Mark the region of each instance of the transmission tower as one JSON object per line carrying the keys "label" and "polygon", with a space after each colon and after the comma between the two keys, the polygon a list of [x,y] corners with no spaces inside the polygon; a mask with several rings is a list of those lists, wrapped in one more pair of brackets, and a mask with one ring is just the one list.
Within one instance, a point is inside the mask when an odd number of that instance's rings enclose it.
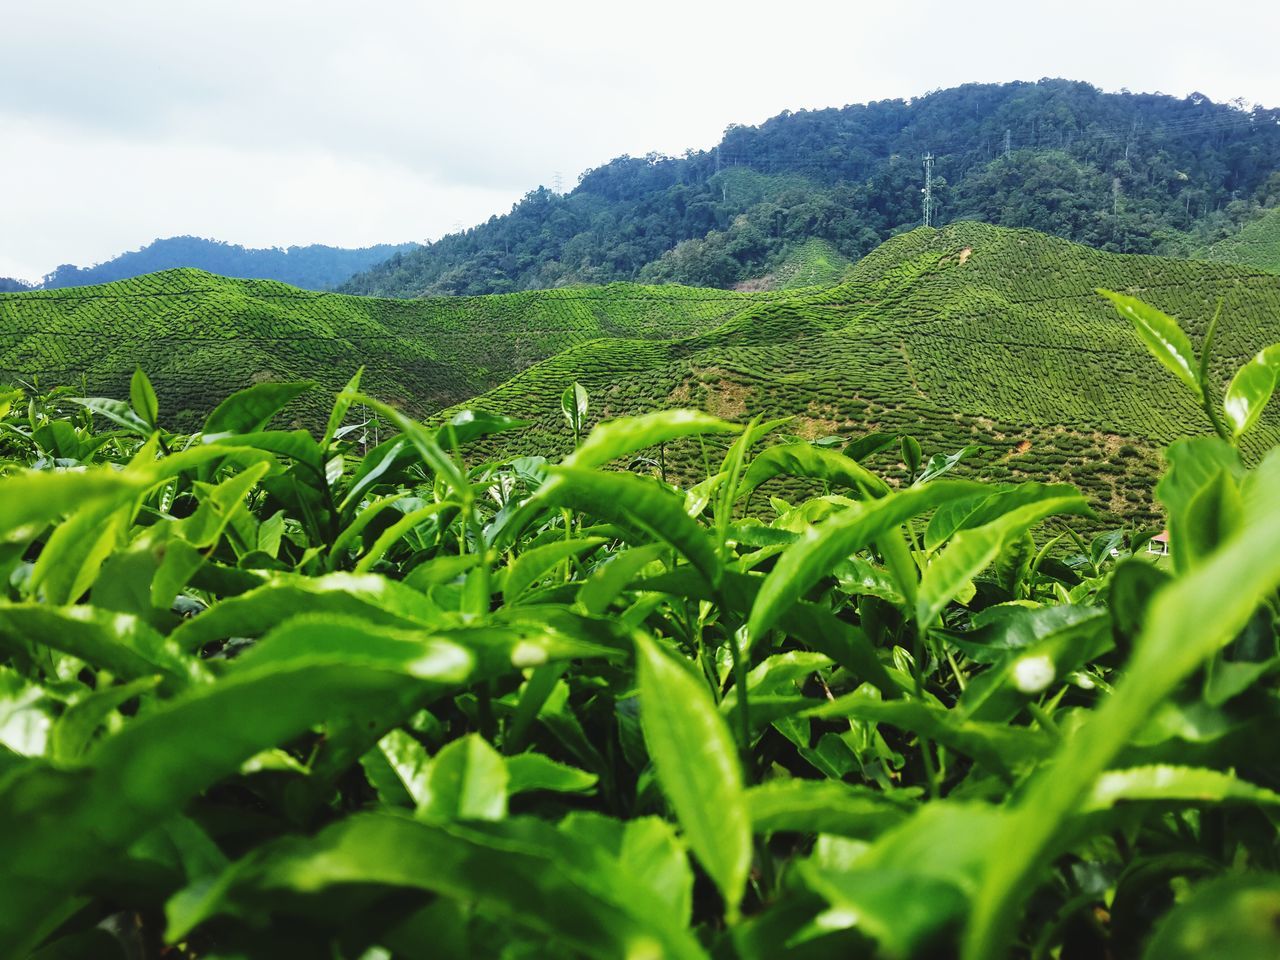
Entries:
{"label": "transmission tower", "polygon": [[562,173],[558,170],[554,172],[553,181],[553,191],[557,194],[563,194]]}
{"label": "transmission tower", "polygon": [[1008,127],[1005,132],[1004,141],[1004,157],[1009,157],[1011,150],[1011,131]]}
{"label": "transmission tower", "polygon": [[925,176],[925,185],[923,189],[923,225],[927,227],[932,226],[933,216],[932,171],[934,158],[930,151],[924,156],[923,161]]}

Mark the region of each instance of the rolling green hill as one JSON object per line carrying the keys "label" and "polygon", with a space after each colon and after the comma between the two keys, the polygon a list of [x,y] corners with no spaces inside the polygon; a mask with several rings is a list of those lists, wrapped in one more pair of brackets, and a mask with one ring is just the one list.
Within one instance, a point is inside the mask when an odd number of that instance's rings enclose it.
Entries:
{"label": "rolling green hill", "polygon": [[[339,389],[360,365],[367,367],[365,386],[377,395],[424,415],[497,386],[531,364],[584,341],[605,337],[628,337],[643,343],[706,331],[767,296],[669,286],[649,287],[624,284],[475,298],[388,300],[304,291],[274,281],[233,280],[185,268],[99,286],[0,295],[0,381],[39,378],[41,386],[68,386],[92,394],[123,395],[133,370],[141,364],[153,379],[170,425],[189,426],[231,392],[258,380],[313,379],[330,390]],[[314,409],[319,412],[326,402],[317,396]]]}
{"label": "rolling green hill", "polygon": [[[692,404],[731,418],[797,416],[789,428],[803,437],[856,436],[872,430],[914,433],[930,456],[978,443],[987,449],[966,463],[991,478],[1068,478],[1088,491],[1099,510],[1159,523],[1151,505],[1160,447],[1181,435],[1203,429],[1203,415],[1174,380],[1151,359],[1127,324],[1093,290],[1101,286],[1134,293],[1183,320],[1194,337],[1201,336],[1219,298],[1226,304],[1215,350],[1220,378],[1262,346],[1280,339],[1280,278],[1228,265],[1109,254],[1035,233],[964,222],[938,230],[922,228],[889,241],[854,267],[849,282],[764,303],[692,338],[640,345],[617,339],[570,349],[533,367],[477,400],[475,405],[536,420],[539,426],[524,438],[524,451],[546,450],[566,437],[558,407],[559,392],[576,379],[588,388],[600,417]],[[700,469],[701,451],[688,447],[667,452],[673,469]],[[1279,421],[1272,412],[1265,431],[1275,437]]]}
{"label": "rolling green hill", "polygon": [[1261,269],[1280,274],[1280,208],[1274,208],[1259,218],[1245,224],[1238,233],[1220,241],[1200,252],[1200,256],[1207,259]]}
{"label": "rolling green hill", "polygon": [[[1159,523],[1150,505],[1160,446],[1202,427],[1202,414],[1146,352],[1126,323],[1093,290],[1100,286],[1131,292],[1179,317],[1198,338],[1220,299],[1225,309],[1215,349],[1220,375],[1280,336],[1280,277],[1228,264],[1109,254],[1030,231],[963,223],[899,235],[847,270],[840,285],[750,294],[672,286],[612,285],[485,297],[394,300],[311,293],[268,281],[234,281],[187,269],[99,287],[0,295],[0,378],[40,376],[42,385],[87,383],[86,392],[126,396],[128,377],[141,364],[156,382],[167,422],[188,427],[230,391],[257,380],[311,378],[334,391],[363,363],[368,390],[422,416],[465,403],[534,420],[504,452],[551,454],[569,443],[559,406],[564,389],[578,380],[591,392],[591,419],[677,406],[699,406],[729,418],[795,416],[787,430],[806,438],[912,433],[930,455],[983,446],[961,469],[997,478],[1069,478],[1089,491],[1100,510]],[[691,475],[701,470],[703,452],[688,445],[664,451],[669,468]],[[314,419],[325,403],[319,393],[294,416]],[[1280,422],[1272,413],[1258,442],[1277,435]],[[891,467],[898,454],[881,453],[881,465]]]}

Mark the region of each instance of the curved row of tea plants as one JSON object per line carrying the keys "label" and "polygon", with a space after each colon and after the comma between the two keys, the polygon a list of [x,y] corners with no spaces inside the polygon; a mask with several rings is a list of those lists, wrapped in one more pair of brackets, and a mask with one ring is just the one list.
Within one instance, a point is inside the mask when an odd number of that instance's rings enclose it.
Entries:
{"label": "curved row of tea plants", "polygon": [[[537,455],[485,462],[477,450],[523,422],[467,410],[429,428],[361,393],[358,377],[338,394],[323,432],[272,429],[272,420],[307,387],[263,383],[227,399],[193,436],[169,433],[151,383],[138,371],[126,401],[5,394],[0,400],[0,851],[0,954],[17,957],[820,957],[1275,956],[1280,908],[1280,753],[1268,733],[1277,714],[1280,454],[1239,454],[1276,385],[1280,347],[1261,353],[1234,375],[1219,405],[1211,371],[1174,320],[1118,294],[1115,303],[1211,420],[1216,434],[1173,442],[1158,493],[1171,530],[1173,557],[1154,560],[1133,530],[1072,539],[1090,506],[1070,485],[956,480],[957,457],[925,460],[913,439],[898,444],[910,474],[893,486],[859,462],[886,439],[865,436],[846,446],[768,439],[790,428],[780,421],[739,424],[687,409],[588,424],[592,397],[577,385],[558,398],[572,451],[556,465]],[[665,448],[703,440],[705,475],[684,490],[663,482]],[[782,477],[817,486],[816,496],[792,502],[761,489]],[[357,411],[372,411],[391,434],[373,446]]]}

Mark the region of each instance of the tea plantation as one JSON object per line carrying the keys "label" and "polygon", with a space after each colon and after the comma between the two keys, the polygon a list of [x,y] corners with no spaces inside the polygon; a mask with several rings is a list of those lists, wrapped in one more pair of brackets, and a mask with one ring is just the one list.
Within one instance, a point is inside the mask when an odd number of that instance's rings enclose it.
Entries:
{"label": "tea plantation", "polygon": [[1251,267],[1280,274],[1280,209],[1273,209],[1260,218],[1248,223],[1237,233],[1212,245],[1200,254],[1207,259]]}
{"label": "tea plantation", "polygon": [[781,289],[796,289],[810,286],[833,285],[841,281],[851,265],[850,261],[829,242],[814,237],[795,247],[784,259],[782,264],[773,274],[775,282]]}
{"label": "tea plantation", "polygon": [[[146,368],[177,426],[193,426],[233,391],[259,381],[311,379],[332,391],[340,387],[363,364],[371,389],[410,410],[424,414],[490,389],[534,362],[573,345],[599,337],[666,338],[707,330],[759,300],[728,291],[620,284],[477,298],[435,298],[411,301],[367,298],[306,291],[273,281],[229,279],[185,268],[103,285],[0,295],[0,382],[39,378],[41,386],[66,386],[92,394],[119,395],[137,366]],[[304,419],[322,416],[320,406],[295,411]]]}
{"label": "tea plantation", "polygon": [[[170,387],[198,405],[208,381],[261,380],[223,400],[192,432],[169,429],[170,408],[141,367],[114,398],[0,388],[0,957],[36,960],[527,960],[1020,959],[1267,960],[1280,954],[1280,743],[1271,735],[1280,712],[1280,429],[1268,406],[1280,383],[1280,277],[1213,263],[1107,256],[1032,233],[964,225],[900,235],[835,286],[753,297],[631,287],[393,305],[179,272],[93,295],[9,298],[5,308],[30,324],[13,357],[52,356],[87,379],[160,359]],[[570,344],[479,398],[421,421],[365,391],[371,374],[425,406],[557,347]],[[274,379],[285,362],[327,381],[360,354],[370,363],[337,392]],[[105,365],[81,366],[105,332],[117,338]],[[486,357],[493,366],[451,382],[447,372]],[[1168,527],[1168,555],[1147,549],[1157,528]],[[182,329],[201,330],[201,346],[181,352]],[[1148,529],[1114,529],[1117,514]]]}
{"label": "tea plantation", "polygon": [[[1218,380],[1280,335],[1280,279],[1234,266],[1105,253],[1036,233],[964,222],[938,230],[920,228],[888,242],[858,264],[845,284],[758,304],[705,334],[670,342],[611,341],[574,348],[533,367],[475,402],[482,407],[535,420],[546,430],[530,447],[561,438],[559,392],[576,379],[595,397],[602,418],[692,403],[728,418],[797,416],[788,429],[806,438],[913,433],[928,454],[950,454],[972,444],[983,447],[961,465],[992,479],[1071,479],[1101,512],[1157,524],[1151,505],[1160,447],[1203,421],[1197,409],[1141,347],[1129,324],[1094,290],[1099,287],[1132,292],[1182,320],[1194,338],[1202,337],[1219,301],[1223,312],[1213,351]],[[669,451],[674,471],[701,469],[700,448],[689,445]],[[1276,435],[1278,419],[1272,413],[1264,422],[1255,451]]]}
{"label": "tea plantation", "polygon": [[[102,287],[0,295],[0,379],[31,379],[92,394],[122,395],[136,366],[148,370],[174,423],[188,428],[232,391],[259,381],[311,379],[332,392],[361,364],[369,390],[411,413],[426,415],[464,403],[535,421],[533,428],[487,453],[544,453],[565,449],[559,397],[576,381],[592,396],[592,415],[605,418],[691,404],[736,421],[755,415],[796,418],[784,429],[807,439],[912,433],[930,457],[971,449],[958,470],[990,479],[1070,480],[1083,488],[1104,518],[1160,525],[1151,501],[1161,447],[1201,422],[1193,400],[1180,394],[1139,345],[1131,327],[1094,291],[1097,286],[1134,293],[1180,319],[1197,339],[1221,302],[1222,317],[1213,351],[1218,380],[1280,334],[1280,277],[1235,265],[1105,253],[1030,231],[964,223],[900,234],[844,273],[838,285],[754,293],[618,284],[483,297],[394,300],[307,292],[269,281],[231,280],[196,271],[169,271]],[[705,439],[664,449],[662,467],[685,479],[704,468]],[[814,245],[797,250],[787,286],[818,279],[837,267]],[[321,414],[319,391],[294,402],[293,422],[313,424]],[[1255,452],[1276,437],[1279,420],[1271,413],[1250,442]],[[870,461],[893,475],[897,445]]]}

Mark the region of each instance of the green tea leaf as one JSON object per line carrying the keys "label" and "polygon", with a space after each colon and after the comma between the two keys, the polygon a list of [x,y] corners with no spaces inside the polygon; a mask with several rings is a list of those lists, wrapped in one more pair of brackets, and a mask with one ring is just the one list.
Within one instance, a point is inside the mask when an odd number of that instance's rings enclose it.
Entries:
{"label": "green tea leaf", "polygon": [[1143,954],[1144,960],[1203,960],[1210,957],[1230,958],[1234,960],[1270,960],[1280,954],[1280,880],[1273,874],[1245,874],[1222,876],[1195,887],[1186,901],[1180,904],[1161,922]]}
{"label": "green tea leaf", "polygon": [[764,834],[780,831],[810,834],[821,833],[864,839],[870,839],[906,819],[911,809],[909,802],[894,799],[891,795],[830,780],[778,779],[746,790],[746,800],[754,831]]}
{"label": "green tea leaf", "polygon": [[922,458],[922,447],[913,436],[905,435],[901,437],[900,449],[903,462],[909,473],[914,476],[919,468]]}
{"label": "green tea leaf", "polygon": [[504,599],[509,603],[514,602],[533,585],[545,577],[565,560],[578,557],[606,542],[602,537],[588,537],[557,541],[522,552],[507,571],[503,588]]}
{"label": "green tea leaf", "polygon": [[423,746],[408,733],[400,729],[390,731],[379,740],[376,748],[399,783],[404,796],[408,798],[410,806],[415,807],[424,802],[428,793],[427,780],[431,765],[431,759]]}
{"label": "green tea leaf", "polygon": [[[964,935],[964,960],[976,960],[1000,954],[1009,942],[1019,907],[1032,888],[1040,868],[1069,819],[1079,810],[1098,778],[1164,699],[1206,659],[1230,642],[1251,618],[1257,606],[1280,586],[1280,554],[1272,548],[1280,539],[1280,475],[1259,467],[1256,511],[1238,533],[1194,570],[1160,590],[1153,600],[1124,679],[1084,726],[1062,745],[1052,763],[1029,782],[1019,803],[1008,810],[984,873],[971,924]],[[1214,610],[1213,617],[1204,617],[1204,610]]]}
{"label": "green tea leaf", "polygon": [[446,501],[430,503],[405,513],[383,531],[355,565],[354,571],[357,575],[367,573],[401,539],[433,517],[445,511],[456,508],[456,504]]}
{"label": "green tea leaf", "polygon": [[124,679],[130,680],[162,675],[165,689],[173,691],[208,678],[202,663],[189,657],[170,639],[163,636],[136,616],[87,606],[56,607],[40,603],[0,604],[0,645],[24,646],[33,642],[70,654]]}
{"label": "green tea leaf", "polygon": [[452,683],[467,675],[471,661],[466,651],[445,643],[398,635],[380,635],[356,622],[326,619],[303,623],[298,637],[288,625],[264,641],[218,682],[195,687],[176,700],[135,718],[118,733],[101,741],[84,767],[60,770],[37,763],[23,766],[0,779],[0,846],[6,851],[6,868],[0,877],[0,953],[20,956],[56,922],[59,903],[108,872],[126,847],[161,820],[181,809],[193,796],[231,774],[249,757],[298,735],[325,719],[369,711],[406,686],[437,677]]}
{"label": "green tea leaf", "polygon": [[1176,548],[1188,568],[1196,566],[1234,535],[1243,521],[1244,506],[1237,483],[1227,470],[1221,470],[1191,498],[1180,518]]}
{"label": "green tea leaf", "polygon": [[809,528],[797,542],[783,552],[757,594],[750,616],[749,631],[752,637],[760,637],[821,578],[830,574],[836,564],[873,541],[894,530],[907,520],[949,501],[972,496],[981,489],[980,485],[968,482],[943,480],[924,486],[911,488],[851,507],[831,518],[817,528]]}
{"label": "green tea leaf", "polygon": [[650,544],[616,552],[605,562],[597,566],[585,580],[578,592],[577,603],[588,615],[602,616],[616,597],[624,591],[638,573],[650,564],[659,560],[668,553],[665,544]]}
{"label": "green tea leaf", "polygon": [[506,816],[508,772],[502,756],[480,736],[471,734],[451,742],[432,759],[423,782],[417,812],[418,817],[430,820],[501,820]]}
{"label": "green tea leaf", "polygon": [[70,763],[80,760],[100,727],[114,711],[130,700],[156,690],[160,677],[145,677],[129,683],[97,690],[67,708],[57,720],[52,728],[49,757],[57,763]]}
{"label": "green tea leaf", "polygon": [[636,650],[642,731],[660,783],[672,806],[691,849],[720,889],[728,915],[736,919],[751,862],[751,828],[734,740],[705,687],[642,634],[636,636]]}
{"label": "green tea leaf", "polygon": [[701,525],[685,512],[683,499],[655,479],[627,474],[592,471],[578,468],[557,467],[550,470],[550,480],[537,496],[551,505],[570,507],[642,532],[653,538],[668,543],[681,553],[713,584],[718,583],[722,573],[722,566],[714,546]]}
{"label": "green tea leaf", "polygon": [[205,421],[203,432],[206,437],[222,434],[249,433],[260,431],[290,402],[315,386],[313,382],[305,381],[294,383],[263,382],[234,393],[218,405]]}
{"label": "green tea leaf", "polygon": [[581,429],[588,410],[588,398],[586,390],[580,383],[575,382],[565,390],[561,398],[561,408],[563,415],[576,435]]}
{"label": "green tea leaf", "polygon": [[326,425],[326,429],[320,444],[321,448],[327,450],[341,427],[348,413],[358,394],[360,382],[365,368],[361,365],[343,389],[337,396]]}
{"label": "green tea leaf", "polygon": [[864,498],[883,496],[889,489],[881,479],[848,457],[830,450],[815,447],[809,443],[778,444],[765,450],[752,461],[737,494],[738,498],[745,496],[767,481],[778,476],[806,477],[821,480],[827,483],[851,489]]}
{"label": "green tea leaf", "polygon": [[158,400],[154,389],[149,379],[140,366],[135,371],[131,379],[130,390],[130,400],[134,411],[143,422],[153,430],[158,423],[159,411]]}
{"label": "green tea leaf", "polygon": [[876,723],[886,723],[931,739],[974,759],[999,775],[1010,778],[1021,768],[1047,755],[1052,750],[1052,741],[1042,734],[1029,728],[967,720],[958,712],[918,701],[899,700],[883,701],[855,692],[808,711],[807,715],[820,718],[843,717]]}
{"label": "green tea leaf", "polygon": [[896,434],[873,431],[848,443],[841,452],[847,457],[860,463],[867,458],[897,442],[900,438]]}
{"label": "green tea leaf", "polygon": [[966,719],[1006,722],[1013,719],[1025,704],[1051,689],[1053,684],[1062,684],[1070,672],[1110,651],[1113,646],[1110,621],[1105,612],[1094,608],[1087,608],[1066,616],[1060,611],[1074,611],[1073,607],[1048,607],[1026,612],[1057,614],[1052,617],[1011,617],[1002,629],[984,633],[1003,655],[995,666],[971,679],[959,698],[956,710]]}
{"label": "green tea leaf", "polygon": [[921,484],[932,481],[950,472],[962,461],[982,452],[984,448],[977,445],[967,445],[951,455],[937,454],[931,457],[920,475],[915,482]]}
{"label": "green tea leaf", "polygon": [[950,800],[924,805],[915,815],[885,832],[865,850],[855,853],[851,863],[801,863],[801,874],[806,885],[826,898],[835,909],[830,922],[854,928],[876,940],[887,957],[929,956],[947,931],[954,929],[965,915],[973,889],[975,872],[989,852],[999,824],[998,811],[986,805]]}
{"label": "green tea leaf", "polygon": [[441,428],[442,439],[449,443],[465,444],[481,437],[503,432],[519,430],[529,427],[532,421],[471,409],[466,409],[454,414]]}
{"label": "green tea leaf", "polygon": [[149,436],[153,429],[152,424],[138,415],[131,406],[123,401],[107,398],[85,397],[70,398],[70,400],[113,422],[131,432],[144,437]]}
{"label": "green tea leaf", "polygon": [[385,814],[360,814],[331,825],[311,840],[290,838],[259,849],[209,884],[193,886],[168,903],[168,939],[179,941],[210,917],[231,911],[267,919],[270,893],[298,890],[312,891],[371,884],[430,892],[471,904],[477,910],[515,928],[552,938],[584,956],[612,960],[621,957],[669,957],[673,960],[705,960],[705,954],[670,909],[635,894],[634,874],[619,862],[603,856],[568,835],[532,819],[488,824],[431,823]]}
{"label": "green tea leaf", "polygon": [[54,531],[45,545],[32,572],[31,587],[39,592],[48,603],[61,605],[75,602],[85,594],[96,580],[106,559],[123,541],[133,517],[134,506],[132,502],[121,504],[106,502],[77,512]]}
{"label": "green tea leaf", "polygon": [[586,468],[603,466],[612,461],[656,445],[684,437],[720,433],[738,433],[742,428],[697,410],[668,410],[639,416],[618,418],[597,425],[579,447],[563,463],[564,467]]}
{"label": "green tea leaf", "polygon": [[1280,375],[1280,343],[1262,350],[1238,370],[1227,388],[1223,401],[1223,408],[1233,435],[1237,438],[1252,428],[1270,399]]}
{"label": "green tea leaf", "polygon": [[595,775],[555,761],[539,753],[529,752],[506,757],[508,777],[507,792],[512,796],[523,793],[542,790],[564,793],[593,793],[599,778]]}
{"label": "green tea leaf", "polygon": [[1191,504],[1203,490],[1215,482],[1218,474],[1223,471],[1238,480],[1244,479],[1244,467],[1237,450],[1217,437],[1194,437],[1177,440],[1166,449],[1165,456],[1170,466],[1157,485],[1156,492],[1164,506],[1168,517],[1168,529],[1174,566],[1179,573],[1188,572],[1195,563],[1196,558],[1178,546],[1184,535],[1184,528],[1188,524]]}
{"label": "green tea leaf", "polygon": [[145,478],[107,468],[96,468],[80,472],[31,472],[0,478],[0,539],[30,538],[49,523],[74,512],[115,506],[131,498],[147,486]]}
{"label": "green tea leaf", "polygon": [[1057,514],[1091,514],[1087,501],[1078,493],[1059,495],[1056,488],[1046,487],[1040,493],[1038,500],[1016,508],[983,526],[957,532],[947,547],[926,567],[916,604],[916,618],[921,625],[929,625],[970,580],[993,562],[1006,547],[1046,517]]}
{"label": "green tea leaf", "polygon": [[1243,803],[1271,806],[1280,805],[1280,793],[1240,780],[1232,774],[1212,769],[1166,765],[1153,765],[1105,772],[1097,779],[1090,794],[1081,807],[1084,813],[1109,809],[1118,803],[1137,801],[1176,802],[1192,804],[1198,806],[1213,803]]}
{"label": "green tea leaf", "polygon": [[295,615],[320,612],[361,617],[370,623],[405,626],[430,624],[438,621],[439,611],[424,595],[404,585],[375,574],[336,573],[312,578],[286,575],[243,594],[225,599],[197,617],[186,621],[172,632],[171,639],[183,650],[196,650],[209,643],[234,637],[257,637]]}

